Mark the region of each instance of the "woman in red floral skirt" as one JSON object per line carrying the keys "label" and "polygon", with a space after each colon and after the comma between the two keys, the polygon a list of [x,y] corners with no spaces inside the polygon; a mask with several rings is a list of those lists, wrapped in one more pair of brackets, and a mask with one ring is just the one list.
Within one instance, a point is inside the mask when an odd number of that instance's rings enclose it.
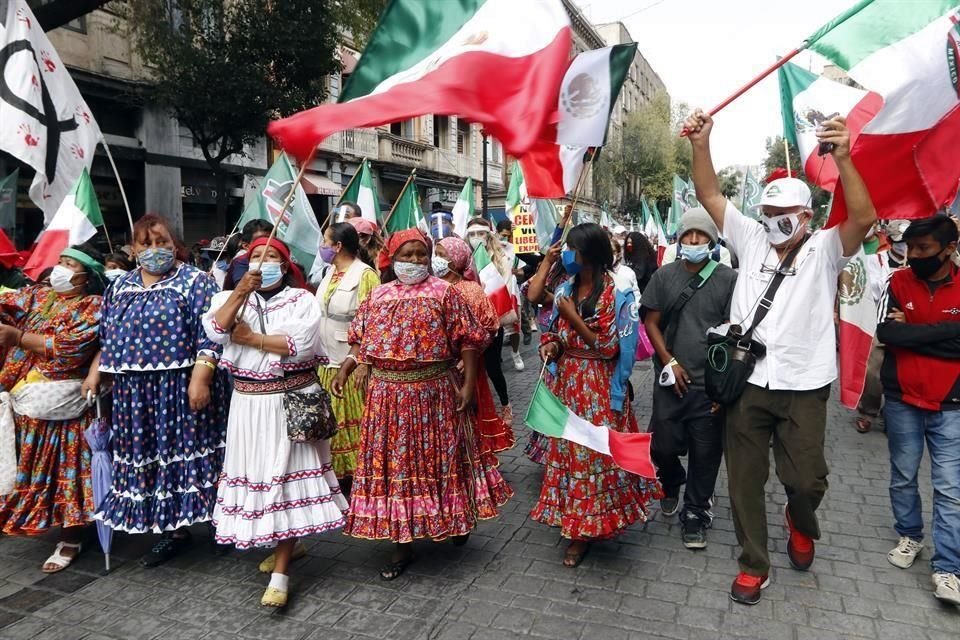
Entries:
{"label": "woman in red floral skirt", "polygon": [[[619,346],[615,307],[615,284],[609,272],[614,262],[608,235],[598,224],[585,224],[572,228],[567,239],[567,249],[561,253],[564,268],[573,278],[557,290],[554,302],[557,311],[550,331],[543,334],[540,352],[545,361],[556,363],[556,375],[548,376],[547,383],[551,391],[572,411],[589,422],[623,432],[638,432],[638,427],[627,400],[617,412],[611,403],[613,377],[617,373]],[[565,566],[576,567],[587,553],[591,540],[606,539],[619,535],[632,523],[646,520],[646,504],[655,497],[657,486],[619,468],[610,457],[564,439],[550,438],[545,463],[545,473],[539,499],[531,514],[532,519],[561,529],[561,537],[571,540],[563,561]],[[547,260],[556,260],[556,252],[548,253]]]}

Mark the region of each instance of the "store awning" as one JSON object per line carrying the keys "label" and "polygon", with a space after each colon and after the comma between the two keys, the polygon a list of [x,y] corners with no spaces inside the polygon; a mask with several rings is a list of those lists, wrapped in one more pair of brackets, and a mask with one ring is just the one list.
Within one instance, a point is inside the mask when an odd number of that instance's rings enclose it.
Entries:
{"label": "store awning", "polygon": [[339,196],[341,194],[342,188],[338,185],[328,178],[319,174],[306,174],[301,181],[305,194],[312,195]]}

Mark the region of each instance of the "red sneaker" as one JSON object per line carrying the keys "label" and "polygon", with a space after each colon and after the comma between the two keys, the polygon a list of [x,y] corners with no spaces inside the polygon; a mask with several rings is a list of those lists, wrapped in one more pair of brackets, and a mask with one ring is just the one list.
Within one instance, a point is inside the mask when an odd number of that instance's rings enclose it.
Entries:
{"label": "red sneaker", "polygon": [[761,598],[761,590],[769,586],[770,581],[768,575],[760,576],[752,576],[740,571],[732,585],[730,593],[730,598],[734,601],[742,604],[753,605],[757,604]]}
{"label": "red sneaker", "polygon": [[785,523],[789,533],[788,546],[788,556],[791,564],[796,570],[803,571],[808,570],[813,563],[815,556],[815,544],[813,539],[797,530],[794,526],[791,519],[788,506],[785,506]]}

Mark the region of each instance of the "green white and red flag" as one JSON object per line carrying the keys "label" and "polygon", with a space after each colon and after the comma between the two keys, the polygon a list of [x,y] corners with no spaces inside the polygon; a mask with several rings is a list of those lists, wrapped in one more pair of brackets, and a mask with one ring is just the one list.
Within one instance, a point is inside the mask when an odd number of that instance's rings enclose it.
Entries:
{"label": "green white and red flag", "polygon": [[878,255],[867,255],[863,248],[849,261],[840,275],[838,290],[840,397],[842,406],[856,410],[864,390],[868,363],[878,319],[877,306],[872,293],[868,260],[878,260]]}
{"label": "green white and red flag", "polygon": [[51,221],[38,238],[37,243],[23,270],[26,275],[36,281],[44,270],[57,264],[62,251],[68,247],[86,242],[97,233],[97,228],[104,224],[102,215],[88,171],[84,168],[71,191],[66,195]]}
{"label": "green white and red flag", "polygon": [[392,0],[387,6],[357,66],[347,82],[337,104],[322,105],[272,123],[267,131],[286,150],[300,159],[308,157],[323,139],[335,132],[353,128],[371,127],[428,114],[454,115],[482,125],[487,133],[500,141],[507,152],[519,157],[533,145],[547,120],[555,112],[556,98],[572,46],[570,21],[561,0]]}
{"label": "green white and red flag", "polygon": [[591,147],[601,147],[605,142],[610,116],[636,53],[636,42],[583,52],[575,57],[565,72],[556,103],[560,121],[553,123],[547,121],[536,145],[520,158],[526,179],[528,193],[531,198],[560,198],[573,191],[583,169],[586,154]]}
{"label": "green white and red flag", "polygon": [[486,295],[493,305],[499,318],[504,318],[515,312],[515,301],[508,288],[507,283],[491,258],[482,242],[475,250],[473,256],[474,262],[479,279]]}
{"label": "green white and red flag", "polygon": [[371,171],[368,160],[364,158],[359,169],[359,174],[342,194],[338,202],[337,222],[342,222],[344,218],[338,206],[344,202],[355,202],[360,208],[362,217],[378,225],[381,220],[378,198],[375,188]]}
{"label": "green white and red flag", "polygon": [[563,439],[580,445],[602,454],[610,456],[621,469],[651,480],[656,480],[656,469],[652,461],[650,452],[651,440],[651,433],[624,433],[615,431],[603,425],[595,425],[572,411],[540,380],[532,398],[525,419],[526,424],[534,430],[547,436]]}
{"label": "green white and red flag", "polygon": [[[850,153],[864,180],[881,218],[919,218],[929,216],[956,198],[960,172],[956,149],[960,143],[960,32],[958,16],[959,0],[924,0],[920,3],[901,0],[863,0],[807,38],[807,46],[843,69],[854,81],[883,100],[870,121],[860,123],[854,112],[840,113],[850,118],[855,139]],[[837,186],[828,226],[839,223],[847,216],[841,185]],[[869,94],[854,107],[872,109]]]}

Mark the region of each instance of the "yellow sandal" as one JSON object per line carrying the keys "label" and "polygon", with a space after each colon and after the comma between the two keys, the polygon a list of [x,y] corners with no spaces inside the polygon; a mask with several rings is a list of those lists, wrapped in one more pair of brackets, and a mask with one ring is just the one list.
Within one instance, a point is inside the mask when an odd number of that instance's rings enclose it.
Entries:
{"label": "yellow sandal", "polygon": [[284,608],[287,604],[288,592],[272,587],[268,586],[263,595],[261,601],[261,606],[276,608]]}
{"label": "yellow sandal", "polygon": [[[269,574],[273,573],[276,567],[276,557],[274,552],[260,563],[258,568],[261,573]],[[297,541],[291,556],[291,561],[298,560],[306,555],[306,549],[302,542]]]}

